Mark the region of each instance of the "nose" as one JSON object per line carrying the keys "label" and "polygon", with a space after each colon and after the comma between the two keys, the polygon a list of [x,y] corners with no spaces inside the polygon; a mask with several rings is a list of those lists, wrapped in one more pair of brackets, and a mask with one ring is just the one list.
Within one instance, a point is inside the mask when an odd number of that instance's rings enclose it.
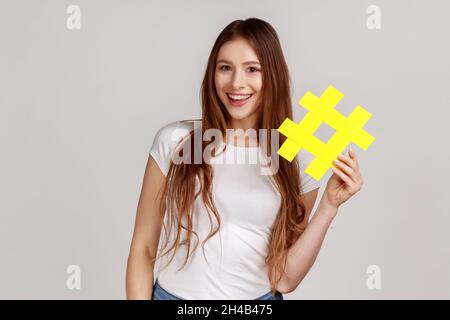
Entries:
{"label": "nose", "polygon": [[231,83],[233,90],[237,90],[244,87],[244,77],[241,72],[240,70],[235,70],[237,71],[234,71],[232,79],[232,83]]}

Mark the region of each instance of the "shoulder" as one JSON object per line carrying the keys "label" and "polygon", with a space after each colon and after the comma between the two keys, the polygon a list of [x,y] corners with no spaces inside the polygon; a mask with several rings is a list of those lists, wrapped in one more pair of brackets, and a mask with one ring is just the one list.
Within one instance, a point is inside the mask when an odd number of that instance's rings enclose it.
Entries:
{"label": "shoulder", "polygon": [[153,146],[157,145],[166,147],[171,148],[175,146],[181,139],[185,137],[194,126],[192,120],[177,120],[179,121],[174,121],[167,123],[157,129],[154,137]]}
{"label": "shoulder", "polygon": [[155,135],[155,140],[158,140],[158,142],[171,145],[171,144],[176,143],[182,138],[186,136],[194,127],[197,120],[179,120],[177,121],[173,121],[165,124],[158,129]]}
{"label": "shoulder", "polygon": [[194,128],[195,124],[199,120],[180,120],[167,123],[157,129],[152,144],[150,148],[149,153],[155,159],[164,175],[167,174],[170,163],[170,159],[172,151],[174,150],[176,146],[182,139],[188,135],[190,131]]}

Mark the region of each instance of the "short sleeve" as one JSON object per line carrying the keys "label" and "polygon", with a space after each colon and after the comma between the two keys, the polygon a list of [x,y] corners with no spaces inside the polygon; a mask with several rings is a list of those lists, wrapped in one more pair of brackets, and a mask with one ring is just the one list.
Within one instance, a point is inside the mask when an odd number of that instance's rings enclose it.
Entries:
{"label": "short sleeve", "polygon": [[160,128],[155,134],[153,142],[149,151],[149,153],[154,159],[158,165],[163,174],[167,176],[169,170],[171,158],[171,153],[174,149],[179,140],[182,138],[181,133],[185,133],[185,129],[183,132],[179,128],[179,122],[171,122]]}
{"label": "short sleeve", "polygon": [[307,193],[313,190],[321,187],[321,180],[317,180],[313,178],[308,174],[305,171],[309,164],[313,159],[314,157],[310,153],[303,149],[301,149],[297,156],[299,161],[302,191],[303,194]]}

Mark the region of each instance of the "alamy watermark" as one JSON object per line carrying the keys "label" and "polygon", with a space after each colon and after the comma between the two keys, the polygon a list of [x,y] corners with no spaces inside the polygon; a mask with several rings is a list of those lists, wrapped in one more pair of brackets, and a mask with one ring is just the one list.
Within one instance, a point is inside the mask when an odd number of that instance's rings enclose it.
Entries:
{"label": "alamy watermark", "polygon": [[81,268],[77,265],[69,265],[66,269],[66,273],[70,275],[66,278],[66,285],[67,289],[72,290],[80,290],[81,288]]}
{"label": "alamy watermark", "polygon": [[[190,130],[181,128],[176,129],[172,133],[171,139],[173,143],[184,142],[175,151],[171,157],[173,164],[200,164],[204,161],[209,164],[260,164],[260,174],[265,175],[273,175],[277,173],[279,168],[279,158],[277,152],[279,148],[278,133],[277,129],[270,129],[270,149],[269,151],[268,129],[226,129],[225,140],[221,130],[213,128],[205,130],[202,137],[201,124],[197,124],[193,134],[194,144],[194,155],[192,163],[192,156],[191,143],[186,143],[187,139],[192,139],[189,134]],[[257,141],[259,135],[259,141],[258,145],[250,146],[239,146],[235,141],[240,138],[244,141],[248,138],[253,141]],[[204,148],[203,153],[201,146],[203,141],[212,141]],[[226,146],[227,152],[222,153]]]}
{"label": "alamy watermark", "polygon": [[370,276],[366,279],[366,283],[367,289],[372,290],[381,290],[381,270],[380,266],[376,265],[369,265],[366,270],[366,273]]}
{"label": "alamy watermark", "polygon": [[381,9],[379,6],[375,5],[371,5],[367,7],[366,12],[369,16],[368,16],[366,21],[366,25],[369,30],[380,30],[381,28]]}

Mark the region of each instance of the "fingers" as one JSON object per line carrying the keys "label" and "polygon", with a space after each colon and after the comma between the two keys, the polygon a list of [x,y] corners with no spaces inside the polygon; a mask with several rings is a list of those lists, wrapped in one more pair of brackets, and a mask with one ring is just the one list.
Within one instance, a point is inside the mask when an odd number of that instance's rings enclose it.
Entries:
{"label": "fingers", "polygon": [[354,151],[352,151],[354,150],[350,148],[349,151],[349,155],[351,159],[352,159],[355,164],[355,166],[359,168],[359,163],[356,157],[356,155]]}
{"label": "fingers", "polygon": [[335,165],[337,166],[348,175],[351,176],[354,174],[354,170],[346,163],[342,161],[338,160],[334,160]]}
{"label": "fingers", "polygon": [[352,187],[353,187],[354,183],[350,177],[341,170],[342,169],[332,167],[332,171],[337,175],[345,182],[347,186]]}
{"label": "fingers", "polygon": [[343,154],[340,154],[338,157],[339,160],[343,162],[347,165],[352,168],[355,166],[355,162],[354,157],[355,157],[354,152],[352,157],[352,155],[350,151],[349,151],[347,156]]}
{"label": "fingers", "polygon": [[355,186],[355,182],[352,182],[354,181],[340,169],[338,168],[331,167],[331,170],[340,178],[344,181],[347,189],[352,195],[355,190],[356,190]]}
{"label": "fingers", "polygon": [[359,165],[357,160],[355,152],[350,148],[349,153],[348,151],[348,156],[341,154],[338,156],[339,160],[334,160],[334,164],[348,175],[354,183],[355,182],[358,186],[362,184],[362,179],[361,174],[359,169]]}

